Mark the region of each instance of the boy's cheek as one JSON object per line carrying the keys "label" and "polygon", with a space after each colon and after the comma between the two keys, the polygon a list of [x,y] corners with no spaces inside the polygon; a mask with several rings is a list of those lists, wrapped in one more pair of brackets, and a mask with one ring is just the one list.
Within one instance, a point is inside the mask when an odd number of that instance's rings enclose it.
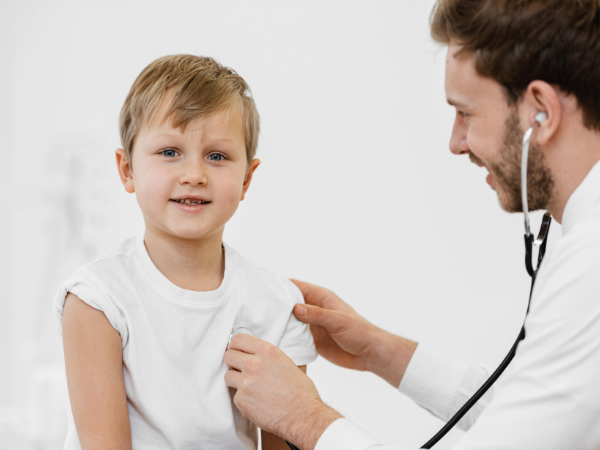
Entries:
{"label": "boy's cheek", "polygon": [[136,185],[136,196],[141,209],[146,213],[151,213],[151,212],[159,209],[169,202],[170,198],[170,193],[169,191],[160,180],[155,178],[153,181],[151,177],[137,180]]}
{"label": "boy's cheek", "polygon": [[227,183],[227,185],[221,185],[220,187],[213,197],[215,206],[219,217],[219,221],[224,223],[231,219],[231,218],[235,213],[239,205],[241,196],[241,187],[236,183]]}
{"label": "boy's cheek", "polygon": [[235,191],[230,191],[227,196],[224,196],[219,199],[216,199],[217,201],[215,205],[219,210],[219,215],[226,221],[230,219],[236,211],[239,205],[239,197],[237,196]]}

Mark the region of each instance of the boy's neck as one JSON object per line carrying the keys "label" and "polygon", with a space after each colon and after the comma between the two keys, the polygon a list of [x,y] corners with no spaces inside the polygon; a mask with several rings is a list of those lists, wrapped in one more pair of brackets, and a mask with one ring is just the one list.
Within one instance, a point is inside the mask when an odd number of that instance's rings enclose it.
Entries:
{"label": "boy's neck", "polygon": [[222,232],[217,235],[198,240],[183,239],[147,227],[144,237],[144,243],[149,256],[156,267],[167,279],[177,286],[183,289],[200,292],[216,290],[221,285],[224,276],[225,264],[224,252],[222,246]]}

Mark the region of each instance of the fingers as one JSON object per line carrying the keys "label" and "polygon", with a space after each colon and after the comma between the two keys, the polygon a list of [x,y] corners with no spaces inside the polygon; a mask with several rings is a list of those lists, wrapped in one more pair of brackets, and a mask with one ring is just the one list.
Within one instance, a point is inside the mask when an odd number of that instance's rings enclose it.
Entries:
{"label": "fingers", "polygon": [[244,365],[253,355],[235,350],[229,349],[225,353],[223,360],[230,369],[234,369],[240,372],[242,372]]}
{"label": "fingers", "polygon": [[337,311],[332,311],[315,306],[299,304],[294,306],[294,313],[298,320],[308,324],[321,326],[325,328],[330,332],[338,332],[348,327],[348,317]]}
{"label": "fingers", "polygon": [[264,345],[268,343],[250,335],[241,333],[234,336],[229,345],[228,349],[236,350],[250,354],[254,354],[258,352]]}
{"label": "fingers", "polygon": [[291,279],[291,280],[300,290],[307,304],[311,304],[319,306],[324,308],[324,303],[327,291],[325,288],[318,286],[302,281]]}
{"label": "fingers", "polygon": [[300,290],[304,296],[314,287],[316,287],[316,286],[306,282],[294,279],[290,279]]}
{"label": "fingers", "polygon": [[242,381],[243,377],[242,373],[239,372],[235,370],[230,370],[225,373],[224,379],[227,386],[231,388],[238,389]]}
{"label": "fingers", "polygon": [[292,279],[291,280],[300,290],[304,298],[306,304],[320,307],[325,309],[349,312],[354,310],[342,300],[333,292],[325,288],[298,280]]}

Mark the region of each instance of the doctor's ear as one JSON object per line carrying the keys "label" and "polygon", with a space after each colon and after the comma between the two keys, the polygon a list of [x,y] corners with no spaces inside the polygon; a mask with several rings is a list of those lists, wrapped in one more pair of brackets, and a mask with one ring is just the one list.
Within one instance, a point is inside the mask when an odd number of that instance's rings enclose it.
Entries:
{"label": "doctor's ear", "polygon": [[540,145],[545,145],[553,138],[557,131],[563,118],[564,112],[564,106],[561,98],[564,94],[558,91],[551,85],[543,81],[537,80],[530,83],[523,97],[523,106],[526,110],[527,118],[527,128],[535,125],[536,132],[535,137],[536,142]]}
{"label": "doctor's ear", "polygon": [[126,156],[125,151],[120,148],[115,151],[116,161],[117,167],[121,181],[125,188],[128,193],[132,193],[135,192],[134,184],[133,179],[132,167]]}

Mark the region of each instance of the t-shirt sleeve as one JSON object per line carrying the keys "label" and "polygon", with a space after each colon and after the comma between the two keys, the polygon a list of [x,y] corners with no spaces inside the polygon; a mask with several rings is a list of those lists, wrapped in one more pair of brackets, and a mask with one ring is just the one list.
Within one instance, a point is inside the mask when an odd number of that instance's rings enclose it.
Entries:
{"label": "t-shirt sleeve", "polygon": [[[317,358],[317,352],[309,326],[300,321],[294,316],[293,311],[290,311],[290,316],[284,334],[280,343],[279,348],[295,362],[297,366],[302,366],[312,362]],[[293,304],[304,303],[304,299],[299,289],[289,280],[285,280],[288,288],[294,301]]]}
{"label": "t-shirt sleeve", "polygon": [[105,287],[103,283],[92,274],[79,269],[60,285],[54,298],[53,303],[53,310],[57,321],[59,333],[62,335],[62,324],[64,304],[68,292],[73,293],[88,305],[103,312],[111,324],[120,333],[123,349],[128,341],[128,329],[127,324],[121,309],[117,304],[111,292]]}

